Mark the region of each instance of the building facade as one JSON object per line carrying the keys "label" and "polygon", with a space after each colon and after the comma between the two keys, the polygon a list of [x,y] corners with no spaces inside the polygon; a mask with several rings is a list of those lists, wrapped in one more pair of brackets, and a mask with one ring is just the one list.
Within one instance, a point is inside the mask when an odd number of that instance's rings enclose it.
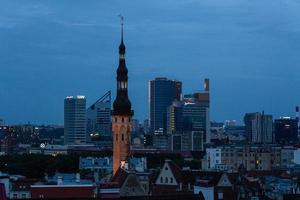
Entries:
{"label": "building facade", "polygon": [[285,144],[293,144],[298,142],[298,123],[297,119],[294,119],[287,117],[286,118],[276,119],[274,123],[275,129],[275,137],[276,143]]}
{"label": "building facade", "polygon": [[246,113],[244,117],[245,129],[246,135],[250,143],[272,143],[274,142],[273,129],[273,119],[272,115],[265,115],[264,112],[261,113],[258,112],[254,113]]}
{"label": "building facade", "polygon": [[265,146],[257,145],[230,145],[226,146],[222,146],[213,148],[206,148],[206,165],[204,168],[208,170],[234,171],[238,171],[239,167],[243,166],[247,170],[269,170],[281,167],[281,147],[270,145],[272,146],[264,145]]}
{"label": "building facade", "polygon": [[88,135],[97,139],[95,143],[99,144],[99,146],[104,147],[112,147],[112,141],[111,120],[111,91],[109,91],[106,93],[99,99],[87,109],[87,131]]}
{"label": "building facade", "polygon": [[170,106],[174,100],[178,100],[179,101],[181,100],[182,90],[182,83],[179,81],[174,80],[170,80],[164,77],[159,77],[149,81],[148,89],[149,95],[148,103],[149,103],[150,128],[150,132],[153,133],[159,130],[163,130],[163,132],[166,132],[167,110],[168,106]]}
{"label": "building facade", "polygon": [[86,98],[83,96],[69,96],[65,98],[64,103],[64,140],[65,144],[84,144],[87,142],[86,123]]}

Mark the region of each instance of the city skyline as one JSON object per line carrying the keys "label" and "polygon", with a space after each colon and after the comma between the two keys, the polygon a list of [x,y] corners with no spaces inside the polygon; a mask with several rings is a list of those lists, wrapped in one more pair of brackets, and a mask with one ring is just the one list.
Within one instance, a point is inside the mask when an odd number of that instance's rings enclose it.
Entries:
{"label": "city skyline", "polygon": [[[4,48],[0,49],[1,82],[2,88],[0,92],[2,99],[0,117],[11,123],[28,122],[49,124],[54,123],[63,123],[63,99],[69,95],[86,95],[88,106],[108,90],[112,90],[115,98],[115,68],[118,55],[115,50],[118,45],[119,28],[117,15],[121,12],[126,18],[126,44],[129,51],[127,58],[129,68],[130,94],[135,112],[135,118],[142,120],[148,116],[147,86],[148,82],[158,76],[163,76],[183,82],[183,94],[202,90],[203,78],[211,79],[211,120],[237,119],[241,123],[244,113],[264,110],[276,117],[288,115],[294,116],[294,107],[300,103],[296,90],[299,83],[296,76],[299,59],[296,54],[300,47],[297,43],[300,38],[296,35],[300,28],[295,11],[300,5],[293,1],[284,2],[288,11],[279,10],[282,2],[272,4],[273,9],[265,14],[286,14],[281,19],[273,16],[260,21],[258,17],[264,17],[263,11],[269,11],[257,1],[239,4],[234,0],[230,0],[226,6],[218,1],[198,3],[194,1],[183,3],[147,3],[150,7],[144,17],[136,18],[140,11],[136,13],[130,13],[130,5],[135,4],[142,7],[142,5],[134,1],[127,5],[118,1],[116,7],[94,1],[90,4],[75,3],[72,11],[67,10],[67,0],[57,4],[47,1],[43,3],[31,1],[22,4],[15,2],[1,2],[0,40]],[[195,19],[191,19],[189,13],[182,12],[181,19],[176,18],[174,10],[179,11],[186,8],[195,13],[198,8],[207,8],[206,12],[197,14]],[[257,14],[249,16],[239,12],[249,5]],[[159,12],[159,9],[163,10],[162,19],[157,16],[151,16],[151,11]],[[112,10],[99,16],[97,9],[104,11],[102,7]],[[20,10],[15,15],[13,8]],[[84,9],[91,10],[88,14]],[[216,15],[211,16],[209,11]],[[218,10],[219,5],[222,9]]]}

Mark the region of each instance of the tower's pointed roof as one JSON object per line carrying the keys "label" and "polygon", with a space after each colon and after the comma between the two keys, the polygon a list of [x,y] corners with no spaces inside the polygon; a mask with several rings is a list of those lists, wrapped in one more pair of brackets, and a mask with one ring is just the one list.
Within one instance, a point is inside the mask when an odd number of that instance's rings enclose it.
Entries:
{"label": "tower's pointed roof", "polygon": [[131,103],[128,97],[127,85],[128,79],[128,71],[126,66],[125,57],[125,48],[123,36],[123,18],[121,15],[121,42],[119,46],[119,55],[120,53],[119,65],[117,71],[117,96],[113,104],[113,110],[112,114],[115,115],[133,115],[133,111],[131,109]]}

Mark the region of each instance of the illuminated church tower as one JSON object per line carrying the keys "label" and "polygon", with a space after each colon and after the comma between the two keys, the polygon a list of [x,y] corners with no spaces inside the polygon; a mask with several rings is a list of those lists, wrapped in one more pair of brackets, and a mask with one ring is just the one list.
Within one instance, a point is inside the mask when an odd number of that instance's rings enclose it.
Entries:
{"label": "illuminated church tower", "polygon": [[117,95],[115,100],[113,104],[112,119],[113,143],[113,174],[115,174],[122,162],[127,161],[130,150],[131,132],[132,127],[131,126],[131,118],[133,115],[133,110],[131,110],[131,103],[128,97],[128,72],[125,61],[125,46],[123,40],[123,18],[122,17],[121,30],[121,43],[119,47],[119,65],[117,71]]}

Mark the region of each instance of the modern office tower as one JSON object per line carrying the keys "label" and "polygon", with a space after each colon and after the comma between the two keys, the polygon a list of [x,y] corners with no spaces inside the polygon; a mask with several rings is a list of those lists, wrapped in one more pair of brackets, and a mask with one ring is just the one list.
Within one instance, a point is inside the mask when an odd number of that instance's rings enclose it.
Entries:
{"label": "modern office tower", "polygon": [[64,140],[65,144],[84,144],[87,142],[86,123],[86,100],[85,96],[69,96],[65,98],[64,103]]}
{"label": "modern office tower", "polygon": [[283,117],[285,118],[276,119],[274,125],[275,123],[275,137],[276,143],[285,144],[293,144],[298,142],[298,123],[297,119],[295,119],[288,117]]}
{"label": "modern office tower", "polygon": [[113,173],[114,175],[122,164],[128,163],[128,158],[130,150],[131,132],[132,127],[131,124],[131,119],[133,115],[133,110],[131,110],[131,103],[128,97],[128,72],[125,61],[125,46],[123,40],[123,23],[122,21],[121,36],[121,43],[119,47],[119,65],[117,71],[117,95],[115,100],[113,104],[112,119],[113,143]]}
{"label": "modern office tower", "polygon": [[169,135],[171,144],[170,145],[171,150],[176,151],[202,151],[203,149],[203,132],[201,131],[184,131],[181,133],[174,133]]}
{"label": "modern office tower", "polygon": [[264,112],[261,113],[258,112],[254,113],[246,113],[244,117],[245,128],[246,136],[247,137],[249,142],[252,143],[272,143],[274,142],[273,131],[273,119],[272,115],[265,115]]}
{"label": "modern office tower", "polygon": [[174,100],[178,100],[179,101],[181,100],[182,88],[182,83],[179,81],[174,80],[170,80],[164,77],[159,77],[149,81],[149,100],[148,98],[149,104],[150,127],[150,132],[153,133],[157,131],[167,132],[166,131],[166,115],[168,106],[170,106]]}
{"label": "modern office tower", "polygon": [[183,115],[182,113],[183,119],[183,129],[186,131],[198,131],[202,132],[203,136],[203,142],[206,143],[210,143],[210,129],[209,110],[208,103],[199,101],[199,99],[195,98],[185,98],[185,102],[183,108]]}
{"label": "modern office tower", "polygon": [[[179,133],[183,134],[183,132],[190,132],[194,131],[198,134],[201,133],[201,142],[206,143],[210,143],[210,130],[209,107],[209,83],[208,79],[205,79],[204,87],[204,91],[188,95],[184,95],[183,101],[179,101],[175,100],[167,109],[167,133],[171,134],[175,134]],[[192,141],[191,139],[183,140],[187,137],[181,137],[183,141]],[[176,140],[180,140],[177,137]]]}
{"label": "modern office tower", "polygon": [[168,134],[172,134],[183,131],[183,115],[182,117],[183,102],[175,100],[167,109],[167,132]]}
{"label": "modern office tower", "polygon": [[103,147],[112,147],[112,141],[111,120],[111,91],[109,91],[106,93],[99,99],[87,109],[87,134],[93,138],[97,138],[95,142],[100,146]]}

